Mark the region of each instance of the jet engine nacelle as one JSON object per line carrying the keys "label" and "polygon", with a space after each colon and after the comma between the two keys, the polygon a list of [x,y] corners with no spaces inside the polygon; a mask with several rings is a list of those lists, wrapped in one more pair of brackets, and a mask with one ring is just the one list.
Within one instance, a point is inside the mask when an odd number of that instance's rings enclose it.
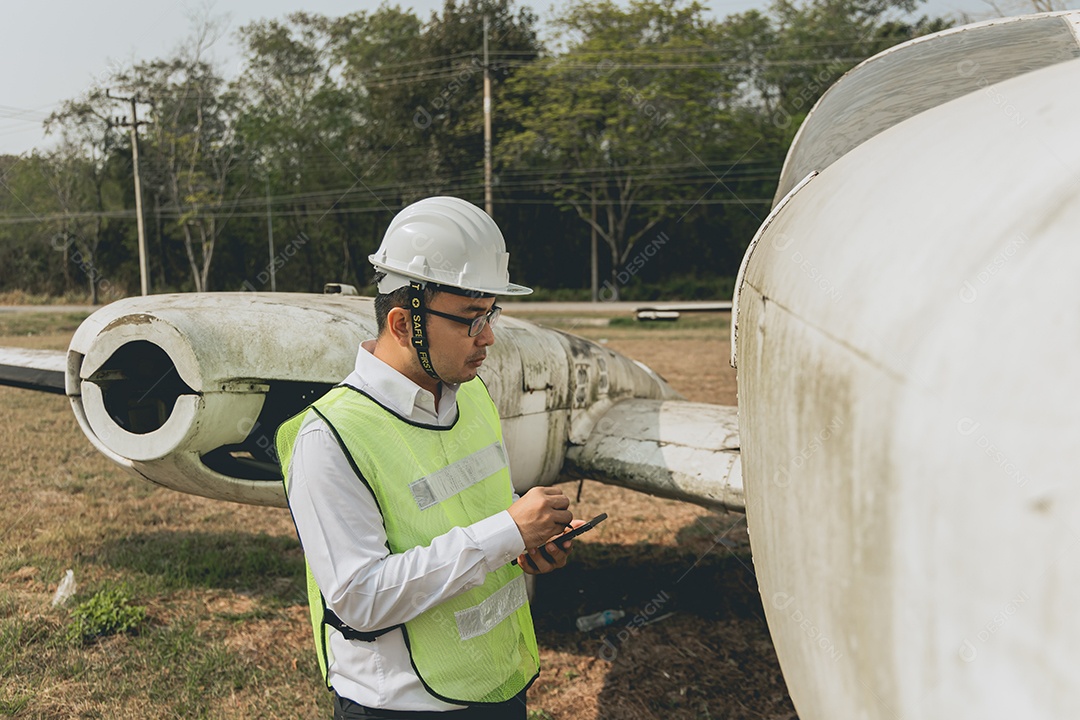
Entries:
{"label": "jet engine nacelle", "polygon": [[[284,505],[284,499],[273,439],[277,426],[349,375],[359,343],[376,335],[372,298],[330,295],[223,293],[170,295],[130,298],[113,303],[90,316],[74,335],[67,356],[66,390],[81,428],[96,447],[116,463],[153,482],[183,492],[253,504]],[[686,403],[663,379],[645,366],[579,337],[505,317],[481,373],[499,408],[516,489],[557,482],[567,470],[614,482],[612,467],[649,492],[716,505],[742,507],[736,462],[738,445],[734,412],[703,405],[694,420],[708,422],[719,412],[733,435],[681,432]],[[652,419],[620,436],[616,429],[630,402],[641,403],[637,415]],[[716,452],[726,459],[725,474],[716,474]],[[568,465],[567,451],[580,450]]]}

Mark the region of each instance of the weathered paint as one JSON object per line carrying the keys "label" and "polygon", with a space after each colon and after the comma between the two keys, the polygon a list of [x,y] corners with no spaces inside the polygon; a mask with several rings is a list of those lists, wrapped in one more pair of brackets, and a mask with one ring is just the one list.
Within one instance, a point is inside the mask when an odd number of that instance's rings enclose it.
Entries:
{"label": "weathered paint", "polygon": [[618,401],[598,420],[584,444],[572,446],[567,454],[568,472],[666,497],[688,501],[703,505],[741,510],[744,506],[739,460],[738,421],[736,408],[698,403],[630,398]]}
{"label": "weathered paint", "polygon": [[1080,585],[1080,494],[1071,453],[1080,428],[1075,399],[1080,394],[1074,309],[1079,307],[1080,145],[1074,141],[1080,109],[1080,60],[1072,60],[996,83],[911,117],[866,140],[825,168],[776,215],[749,258],[738,304],[738,369],[741,436],[748,522],[759,587],[778,657],[797,711],[804,720],[917,718],[921,720],[1005,717],[1048,720],[1080,716],[1076,677],[1080,661],[1080,621],[1073,598]]}
{"label": "weathered paint", "polygon": [[[76,332],[69,349],[67,387],[78,422],[95,446],[118,464],[161,485],[189,493],[253,504],[283,505],[281,486],[265,469],[273,459],[267,441],[278,423],[312,399],[295,389],[337,384],[351,371],[358,343],[376,334],[371,298],[334,295],[224,293],[156,296],[122,300],[94,313]],[[507,317],[500,326],[481,374],[500,410],[516,490],[565,479],[567,449],[585,443],[586,451],[573,462],[573,472],[659,494],[708,504],[741,507],[737,468],[732,469],[738,441],[714,442],[709,433],[686,434],[694,422],[707,424],[715,411],[703,405],[695,416],[679,411],[689,405],[649,368],[581,338]],[[611,464],[627,446],[610,441],[625,426],[628,441],[649,441],[658,451],[648,462],[628,464],[626,474],[613,473]],[[655,400],[661,410],[642,414],[634,426],[604,414],[634,398]],[[127,418],[128,407],[118,400],[135,396],[154,405]],[[152,376],[138,381],[135,365],[156,364]],[[224,465],[208,460],[223,453],[241,457]],[[251,476],[243,458],[262,463]],[[292,390],[286,401],[281,398],[283,384]],[[152,421],[154,409],[168,417]]]}

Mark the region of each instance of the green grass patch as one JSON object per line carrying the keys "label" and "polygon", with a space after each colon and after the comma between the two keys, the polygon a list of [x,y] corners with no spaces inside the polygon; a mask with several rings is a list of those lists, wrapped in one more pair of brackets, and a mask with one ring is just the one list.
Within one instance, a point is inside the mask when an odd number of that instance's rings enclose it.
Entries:
{"label": "green grass patch", "polygon": [[0,336],[31,336],[58,333],[73,333],[81,323],[89,315],[84,312],[66,313],[42,312],[5,312],[0,314]]}
{"label": "green grass patch", "polygon": [[730,323],[730,313],[698,313],[684,313],[676,320],[667,320],[645,321],[626,316],[614,317],[608,322],[610,327],[629,328],[649,333],[694,329],[704,329],[717,330],[729,327]]}
{"label": "green grass patch", "polygon": [[725,312],[683,313],[677,321],[640,321],[631,313],[624,311],[605,314],[583,314],[578,317],[563,315],[523,315],[519,318],[550,328],[560,330],[593,340],[604,338],[661,340],[666,339],[684,339],[688,336],[714,338],[730,333],[730,313]]}
{"label": "green grass patch", "polygon": [[124,588],[109,588],[100,591],[73,609],[65,638],[72,642],[87,644],[101,637],[120,633],[135,632],[142,626],[146,619],[146,608],[132,604]]}

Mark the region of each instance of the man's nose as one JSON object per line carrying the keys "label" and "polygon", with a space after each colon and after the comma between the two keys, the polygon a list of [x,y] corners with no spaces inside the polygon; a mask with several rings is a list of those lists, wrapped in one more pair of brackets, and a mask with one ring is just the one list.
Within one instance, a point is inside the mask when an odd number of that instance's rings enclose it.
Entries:
{"label": "man's nose", "polygon": [[495,337],[491,323],[485,323],[484,328],[475,338],[476,344],[480,346],[489,346],[495,344]]}

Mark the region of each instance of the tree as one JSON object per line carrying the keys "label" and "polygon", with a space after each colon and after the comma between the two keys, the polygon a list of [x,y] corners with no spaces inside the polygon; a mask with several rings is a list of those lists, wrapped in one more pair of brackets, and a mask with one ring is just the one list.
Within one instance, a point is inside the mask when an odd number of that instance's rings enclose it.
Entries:
{"label": "tree", "polygon": [[144,145],[148,180],[157,184],[156,191],[168,199],[166,209],[183,235],[183,243],[195,291],[200,292],[210,290],[210,271],[216,245],[247,186],[234,182],[242,151],[236,137],[235,118],[238,99],[235,94],[224,91],[224,79],[203,56],[219,35],[220,27],[215,21],[197,21],[192,39],[171,58],[137,64],[130,72],[117,78],[128,90],[153,107]]}
{"label": "tree", "polygon": [[45,155],[44,176],[55,193],[61,215],[57,222],[57,234],[53,236],[53,245],[63,249],[66,277],[70,250],[74,247],[78,265],[88,284],[91,304],[100,303],[99,290],[111,285],[103,276],[98,259],[98,249],[103,236],[107,166],[117,146],[116,132],[108,118],[109,100],[100,90],[92,90],[80,99],[66,102],[45,121],[47,133],[59,131],[62,143]]}
{"label": "tree", "polygon": [[[412,13],[388,6],[335,18],[295,13],[284,21],[261,21],[240,31],[249,53],[246,71],[238,87],[245,102],[240,125],[247,144],[259,148],[259,165],[266,168],[275,189],[275,207],[295,209],[305,226],[295,228],[316,240],[304,246],[310,262],[322,268],[343,266],[329,248],[338,248],[346,270],[361,285],[371,273],[365,257],[374,250],[389,218],[403,205],[423,196],[446,192],[478,198],[482,193],[478,169],[482,164],[482,28],[485,15],[491,20],[492,51],[520,63],[534,57],[538,47],[531,13],[516,11],[507,0],[451,3],[425,23]],[[514,69],[505,67],[496,72],[495,90]],[[497,133],[510,124],[504,117]]]}
{"label": "tree", "polygon": [[[631,277],[669,283],[671,277],[733,275],[743,250],[768,208],[789,142],[809,108],[839,75],[870,54],[946,24],[910,15],[914,0],[780,0],[767,12],[752,11],[718,21],[692,0],[574,0],[547,29],[548,50],[538,36],[535,15],[509,0],[450,0],[428,18],[387,5],[337,18],[305,12],[250,24],[239,31],[244,63],[236,80],[227,84],[206,53],[223,28],[212,20],[196,18],[192,40],[177,51],[114,74],[107,86],[142,100],[141,166],[155,270],[155,287],[200,290],[268,285],[265,233],[268,209],[273,213],[277,283],[282,289],[315,290],[328,278],[363,284],[371,273],[366,260],[395,211],[417,198],[445,192],[479,202],[483,196],[483,25],[489,20],[494,116],[496,217],[513,247],[514,270],[552,288],[571,287],[589,278],[586,228],[597,231],[612,273],[605,296],[615,297]],[[103,121],[117,109],[85,96],[65,105],[53,119],[54,132],[71,136],[54,152],[0,162],[0,285],[55,292],[86,284],[67,257],[110,278],[134,278],[129,139]],[[68,255],[52,250],[50,234]]]}
{"label": "tree", "polygon": [[247,52],[245,67],[233,88],[241,100],[241,112],[238,121],[243,137],[254,148],[253,157],[262,172],[284,191],[296,192],[312,168],[305,162],[318,152],[334,122],[343,126],[356,115],[331,78],[334,40],[329,34],[332,21],[317,15],[294,13],[286,21],[262,20],[241,28],[238,35]]}
{"label": "tree", "polygon": [[[43,220],[58,211],[57,196],[47,181],[48,159],[38,152],[22,157],[0,156],[0,288],[7,290],[21,290],[33,293],[56,293],[70,290],[70,271],[67,252],[56,252],[66,250],[64,238],[55,239],[55,227],[51,220]],[[68,282],[61,283],[60,278]]]}
{"label": "tree", "polygon": [[433,76],[418,88],[425,99],[417,107],[418,113],[427,113],[429,125],[426,129],[429,144],[436,159],[434,170],[444,177],[453,172],[471,177],[470,188],[477,198],[482,197],[482,176],[484,145],[483,112],[484,44],[484,21],[488,21],[489,74],[495,110],[492,120],[494,142],[522,129],[517,117],[500,111],[504,87],[517,73],[529,67],[539,56],[542,48],[537,36],[535,15],[527,8],[516,9],[511,0],[446,0],[441,15],[431,17],[421,38],[421,49],[425,56],[437,59],[430,71]]}
{"label": "tree", "polygon": [[[738,80],[714,68],[726,58],[717,46],[718,26],[697,2],[684,5],[673,0],[634,0],[625,8],[606,0],[593,3],[575,2],[555,22],[570,37],[566,53],[523,70],[512,84],[514,95],[510,109],[524,130],[501,143],[500,158],[504,166],[526,165],[546,167],[545,185],[605,241],[611,256],[611,296],[616,300],[622,273],[637,241],[664,219],[689,212],[704,187],[723,184],[706,158],[733,141],[732,110]],[[594,203],[600,211],[596,221],[591,214]]]}
{"label": "tree", "polygon": [[[359,255],[350,248],[350,241],[368,227],[367,219],[348,212],[358,200],[369,204],[372,198],[364,189],[375,183],[368,169],[373,166],[366,153],[356,150],[372,133],[366,98],[351,91],[344,76],[351,70],[342,58],[342,46],[355,41],[354,34],[363,34],[369,22],[366,13],[355,13],[336,19],[296,12],[283,21],[269,20],[246,25],[239,34],[249,53],[244,73],[235,86],[244,102],[238,122],[244,143],[253,149],[253,172],[259,176],[259,184],[272,196],[276,214],[283,216],[292,239],[301,239],[308,277],[304,286],[320,285],[327,268],[334,267],[334,279],[356,282],[365,271]],[[398,12],[382,8],[374,14],[380,16]],[[289,273],[297,277],[295,265]]]}
{"label": "tree", "polygon": [[[385,7],[369,15],[352,15],[337,23],[343,87],[364,111],[364,132],[352,150],[365,156],[366,166],[377,162],[393,180],[388,207],[397,207],[424,196],[448,190],[477,199],[482,197],[483,136],[483,31],[485,17],[489,23],[490,74],[497,107],[500,90],[519,68],[532,62],[540,52],[535,16],[529,10],[516,8],[511,0],[447,0],[441,14],[433,14],[426,24],[411,14]],[[492,128],[496,139],[519,129],[512,117],[496,111]]]}
{"label": "tree", "polygon": [[922,0],[814,0],[801,4],[786,0],[774,0],[771,8],[773,15],[768,27],[762,27],[760,14],[752,12],[729,18],[729,24],[758,27],[765,42],[756,44],[752,49],[754,72],[746,80],[772,124],[783,131],[782,143],[786,147],[814,104],[844,73],[865,59],[904,41],[948,28],[948,21],[921,17],[912,23],[907,20]]}

